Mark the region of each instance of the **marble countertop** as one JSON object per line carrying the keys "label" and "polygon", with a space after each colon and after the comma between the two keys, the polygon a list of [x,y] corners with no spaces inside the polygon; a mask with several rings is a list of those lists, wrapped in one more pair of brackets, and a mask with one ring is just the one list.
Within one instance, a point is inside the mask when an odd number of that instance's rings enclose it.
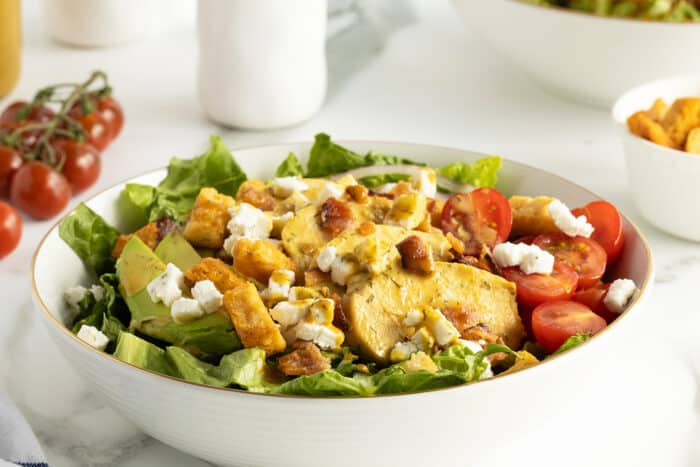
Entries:
{"label": "marble countertop", "polygon": [[[179,21],[163,33],[136,44],[104,50],[82,50],[61,47],[50,41],[33,13],[25,21],[23,79],[8,100],[28,97],[37,87],[52,82],[80,79],[97,67],[107,70],[128,116],[123,133],[104,155],[102,176],[95,186],[71,201],[71,206],[111,185],[137,173],[165,165],[172,155],[191,156],[203,150],[211,133],[220,133],[231,148],[275,142],[308,140],[320,130],[339,138],[410,141],[457,147],[498,154],[561,174],[611,200],[639,224],[651,243],[658,273],[650,298],[637,320],[638,331],[626,350],[631,364],[619,370],[628,373],[630,384],[610,387],[610,395],[621,399],[620,411],[601,414],[601,426],[591,427],[591,435],[581,447],[584,454],[599,442],[608,459],[628,459],[631,465],[687,466],[700,463],[697,387],[700,373],[700,314],[694,298],[700,276],[700,245],[675,239],[660,232],[641,219],[630,198],[625,177],[622,150],[607,111],[583,107],[549,95],[495,55],[465,29],[447,1],[414,2],[415,18],[391,33],[380,51],[376,44],[364,44],[377,54],[351,72],[335,69],[337,82],[320,114],[299,127],[271,132],[242,132],[219,128],[204,118],[196,98],[196,47],[193,21]],[[25,414],[36,433],[52,466],[194,466],[207,465],[143,434],[88,390],[49,340],[30,301],[29,263],[35,245],[53,222],[27,222],[19,249],[0,264],[3,325],[0,330],[0,389],[5,389]]]}

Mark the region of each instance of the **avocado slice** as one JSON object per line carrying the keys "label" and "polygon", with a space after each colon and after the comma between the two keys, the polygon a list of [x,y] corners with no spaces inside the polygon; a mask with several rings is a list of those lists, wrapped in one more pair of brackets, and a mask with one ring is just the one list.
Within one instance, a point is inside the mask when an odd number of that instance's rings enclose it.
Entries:
{"label": "avocado slice", "polygon": [[170,375],[176,376],[176,371],[166,357],[165,351],[157,346],[128,332],[121,332],[118,337],[114,356],[121,360],[141,368],[159,372]]}
{"label": "avocado slice", "polygon": [[188,241],[178,232],[171,232],[164,238],[160,242],[154,251],[155,255],[165,264],[171,263],[175,265],[184,272],[201,261],[201,257]]}
{"label": "avocado slice", "polygon": [[143,243],[138,237],[134,236],[126,245],[117,263],[117,271],[123,296],[131,313],[130,329],[138,331],[143,334],[181,347],[199,358],[209,358],[230,353],[241,348],[241,344],[228,315],[223,311],[209,314],[189,323],[179,324],[173,321],[168,307],[161,303],[153,303],[146,289],[149,282],[165,270],[165,265],[148,246]]}

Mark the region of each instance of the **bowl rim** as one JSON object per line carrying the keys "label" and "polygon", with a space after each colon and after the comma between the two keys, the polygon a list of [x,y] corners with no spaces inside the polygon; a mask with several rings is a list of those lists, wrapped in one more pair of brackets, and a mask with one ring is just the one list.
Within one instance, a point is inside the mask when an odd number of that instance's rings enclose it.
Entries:
{"label": "bowl rim", "polygon": [[554,5],[538,5],[520,0],[502,0],[508,2],[521,4],[533,8],[537,8],[543,10],[548,10],[556,14],[570,14],[585,18],[590,18],[594,20],[603,20],[623,22],[629,24],[658,25],[667,25],[674,26],[679,25],[700,27],[700,22],[665,21],[657,19],[646,19],[627,17],[600,15],[562,6]]}
{"label": "bowl rim", "polygon": [[[652,284],[655,273],[653,255],[648,241],[641,230],[631,219],[621,212],[621,216],[636,233],[647,255],[647,272],[637,294],[632,299],[623,313],[601,331],[569,352],[564,352],[558,355],[551,356],[535,365],[512,373],[449,387],[395,394],[378,394],[370,396],[311,396],[303,395],[259,393],[237,388],[215,386],[190,381],[137,366],[119,359],[112,354],[97,349],[80,339],[50,311],[39,293],[36,278],[37,261],[39,254],[48,238],[58,227],[63,220],[75,210],[72,209],[51,225],[38,244],[32,256],[30,271],[31,290],[35,302],[42,311],[49,323],[56,326],[64,336],[86,349],[106,359],[104,363],[114,363],[124,365],[144,374],[159,378],[164,382],[186,384],[200,389],[213,390],[254,397],[306,400],[316,402],[320,400],[345,401],[370,400],[392,398],[405,398],[438,392],[459,391],[480,384],[499,382],[516,377],[523,377],[523,373],[530,374],[546,364],[549,369],[552,363],[570,359],[582,348],[599,341],[601,336],[610,334],[610,329],[619,327],[619,323],[646,297]],[[442,151],[456,151],[486,157],[486,153],[448,146],[386,140],[361,140],[339,140],[338,143],[349,146],[356,145],[407,145]],[[168,167],[159,167],[124,179],[81,201],[86,204],[110,190],[124,185],[133,179],[165,171]],[[246,146],[230,150],[233,153],[237,151],[282,149],[300,145],[312,145],[311,141],[292,142]],[[597,198],[602,199],[596,194],[584,187],[559,175],[537,167],[514,160],[503,158],[507,162],[544,173],[572,185]]]}
{"label": "bowl rim", "polygon": [[[692,74],[675,75],[669,76],[640,84],[629,89],[619,96],[614,102],[610,110],[610,114],[613,121],[625,135],[632,138],[653,149],[654,157],[674,157],[688,159],[686,158],[700,160],[700,155],[691,153],[678,149],[672,148],[655,143],[639,136],[631,132],[628,127],[626,121],[630,115],[622,115],[621,108],[632,95],[646,90],[675,84],[696,83],[700,90],[700,73],[690,73]],[[639,109],[634,112],[637,112],[645,109]]]}

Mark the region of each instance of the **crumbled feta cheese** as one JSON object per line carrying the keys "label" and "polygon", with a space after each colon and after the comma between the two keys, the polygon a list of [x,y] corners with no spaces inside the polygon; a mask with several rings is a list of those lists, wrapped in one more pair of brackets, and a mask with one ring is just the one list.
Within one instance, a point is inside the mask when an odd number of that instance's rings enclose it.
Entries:
{"label": "crumbled feta cheese", "polygon": [[332,246],[327,246],[320,251],[317,257],[316,262],[319,269],[324,272],[329,272],[331,268],[334,261],[336,260],[337,254],[336,248]]}
{"label": "crumbled feta cheese", "polygon": [[302,299],[304,300],[282,301],[276,304],[270,311],[271,317],[284,328],[296,325],[298,323],[305,317],[309,308],[314,301],[314,299]]}
{"label": "crumbled feta cheese", "polygon": [[458,340],[458,344],[462,346],[467,348],[474,353],[477,353],[483,350],[483,349],[482,345],[477,342],[471,340],[459,339]]}
{"label": "crumbled feta cheese", "polygon": [[180,269],[172,263],[168,263],[164,272],[152,280],[147,286],[147,291],[150,297],[153,302],[162,302],[167,306],[171,306],[174,301],[182,297],[182,291],[184,287],[184,275]]}
{"label": "crumbled feta cheese", "polygon": [[295,280],[295,275],[294,271],[284,269],[273,271],[268,281],[268,288],[262,292],[263,296],[268,300],[275,302],[287,299],[289,295],[291,286],[292,286]]}
{"label": "crumbled feta cheese", "polygon": [[95,284],[90,287],[90,291],[92,294],[96,301],[101,301],[104,297],[104,289],[101,285]]}
{"label": "crumbled feta cheese", "polygon": [[315,300],[313,304],[309,308],[308,318],[307,321],[316,324],[325,325],[332,324],[334,317],[335,303],[332,299],[324,298],[320,298]]}
{"label": "crumbled feta cheese", "polygon": [[344,286],[346,285],[349,278],[358,271],[359,267],[354,261],[345,259],[341,257],[337,257],[333,262],[331,268],[331,277],[332,281],[339,285]]}
{"label": "crumbled feta cheese", "polygon": [[324,186],[318,197],[317,202],[322,203],[331,197],[340,199],[342,197],[345,191],[344,187],[341,187],[336,184],[332,182],[327,182]]}
{"label": "crumbled feta cheese", "polygon": [[193,297],[199,304],[205,313],[212,313],[220,309],[223,304],[223,295],[219,291],[211,280],[203,280],[195,283],[195,284],[191,291]]}
{"label": "crumbled feta cheese", "polygon": [[273,195],[279,198],[285,198],[289,196],[294,192],[301,192],[305,191],[310,187],[301,178],[293,176],[286,177],[279,177],[272,180],[270,187]]}
{"label": "crumbled feta cheese", "polygon": [[576,217],[574,216],[566,205],[560,201],[555,199],[548,205],[547,209],[553,220],[555,225],[565,234],[572,237],[579,236],[585,237],[587,238],[591,236],[594,230],[593,226],[587,222],[587,218],[583,215]]}
{"label": "crumbled feta cheese", "polygon": [[181,324],[197,319],[204,315],[204,311],[197,300],[189,298],[179,298],[172,303],[171,310],[171,316],[175,322]]}
{"label": "crumbled feta cheese", "polygon": [[342,342],[343,338],[343,333],[335,328],[327,326],[303,322],[301,322],[293,328],[292,333],[296,340],[312,341],[322,349],[328,350],[338,348]]}
{"label": "crumbled feta cheese", "polygon": [[64,291],[64,301],[68,304],[70,308],[74,309],[78,308],[79,304],[85,297],[88,291],[85,287],[79,285],[77,286],[70,287]]}
{"label": "crumbled feta cheese", "polygon": [[429,329],[438,345],[443,347],[449,344],[456,343],[460,336],[459,332],[451,322],[437,309],[428,309],[425,318],[426,327]]}
{"label": "crumbled feta cheese", "polygon": [[418,349],[426,353],[430,353],[435,343],[435,339],[427,328],[424,326],[417,330],[415,334],[411,338],[411,342],[416,345]]}
{"label": "crumbled feta cheese", "polygon": [[412,342],[408,341],[406,342],[397,342],[392,349],[390,354],[390,358],[392,362],[398,362],[406,360],[410,357],[412,353],[416,352],[420,349]]}
{"label": "crumbled feta cheese", "polygon": [[637,294],[638,290],[634,282],[629,279],[618,279],[612,282],[604,299],[605,306],[611,311],[615,313],[622,313],[625,309],[632,298]]}
{"label": "crumbled feta cheese", "polygon": [[437,191],[437,178],[435,172],[432,168],[421,168],[418,172],[411,177],[411,185],[421,194],[428,198],[435,198]]}
{"label": "crumbled feta cheese", "polygon": [[259,240],[268,239],[273,227],[272,220],[261,210],[247,203],[241,203],[236,207],[228,209],[231,218],[227,225],[230,235],[224,240],[224,249],[231,255],[236,242],[241,238],[248,238],[254,240]]}
{"label": "crumbled feta cheese", "polygon": [[101,351],[105,350],[109,342],[109,338],[96,327],[83,324],[78,331],[77,336],[79,338],[94,348]]}
{"label": "crumbled feta cheese", "polygon": [[415,309],[410,309],[407,314],[403,321],[403,325],[409,327],[416,326],[421,323],[424,319],[424,314],[421,310]]}
{"label": "crumbled feta cheese", "polygon": [[532,274],[536,273],[543,274],[552,274],[554,263],[554,256],[536,245],[530,245],[523,243],[516,244],[507,242],[496,245],[493,250],[493,256],[496,263],[499,267],[510,267],[517,266],[526,274]]}
{"label": "crumbled feta cheese", "polygon": [[293,301],[311,298],[316,298],[320,296],[318,292],[311,288],[305,287],[296,286],[291,288],[288,297],[288,301]]}

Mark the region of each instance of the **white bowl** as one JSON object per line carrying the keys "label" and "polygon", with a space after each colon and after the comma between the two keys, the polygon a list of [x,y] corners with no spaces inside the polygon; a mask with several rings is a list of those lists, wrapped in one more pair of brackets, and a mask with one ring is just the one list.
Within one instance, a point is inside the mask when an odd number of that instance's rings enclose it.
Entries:
{"label": "white bowl", "polygon": [[700,67],[700,54],[696,51],[700,40],[700,23],[673,23],[602,17],[562,8],[550,8],[524,3],[517,0],[453,0],[465,23],[498,52],[551,92],[582,102],[608,108],[618,96],[633,86],[666,76],[696,72]]}
{"label": "white bowl", "polygon": [[[263,395],[194,384],[134,367],[96,350],[76,338],[64,325],[66,315],[61,293],[68,287],[91,280],[79,259],[59,237],[55,226],[37,248],[32,266],[33,292],[37,309],[59,349],[96,392],[104,396],[109,404],[147,433],[172,446],[212,462],[224,465],[280,467],[349,466],[390,466],[463,465],[467,459],[473,466],[495,461],[505,454],[504,443],[515,446],[517,441],[548,426],[558,432],[561,427],[546,424],[565,416],[561,423],[590,415],[589,397],[609,398],[609,388],[601,378],[620,371],[614,356],[626,354],[616,346],[623,345],[651,285],[653,273],[651,253],[640,231],[625,218],[626,247],[614,275],[632,278],[642,290],[638,298],[617,321],[581,347],[529,370],[464,386],[415,394],[362,398],[321,398]],[[555,195],[575,207],[597,198],[594,194],[553,174],[505,160],[498,187],[508,193]],[[462,150],[400,143],[344,142],[349,147],[362,152],[370,149],[438,164],[479,158],[484,155]],[[269,177],[273,169],[290,151],[305,158],[310,144],[289,144],[236,151],[236,157],[250,176]],[[119,227],[117,200],[124,183],[95,196],[87,205]],[[165,168],[134,178],[129,182],[155,184],[165,175]],[[526,439],[519,453],[538,445]],[[542,422],[524,427],[524,421],[536,418]]]}
{"label": "white bowl", "polygon": [[700,201],[700,155],[692,154],[658,145],[631,133],[626,124],[626,119],[636,111],[648,109],[657,98],[663,98],[669,105],[678,97],[700,96],[700,74],[659,80],[632,89],[619,98],[613,107],[612,115],[622,139],[629,182],[632,190],[636,206],[648,221],[663,231],[691,240],[700,241],[700,217],[697,212]]}

